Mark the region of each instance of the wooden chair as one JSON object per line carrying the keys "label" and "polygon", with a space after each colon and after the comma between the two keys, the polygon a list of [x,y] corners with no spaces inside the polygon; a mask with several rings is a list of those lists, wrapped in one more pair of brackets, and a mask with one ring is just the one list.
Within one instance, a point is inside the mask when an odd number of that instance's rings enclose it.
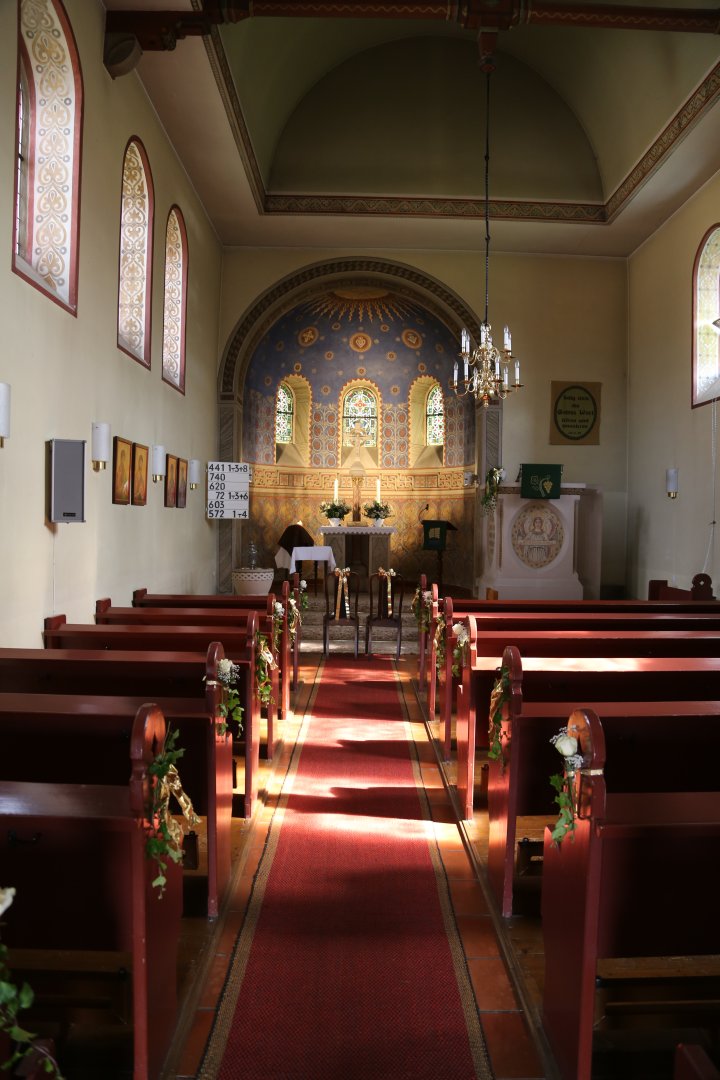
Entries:
{"label": "wooden chair", "polygon": [[397,633],[396,658],[400,659],[402,639],[402,608],[405,584],[401,575],[393,574],[390,592],[390,602],[388,606],[388,576],[379,572],[372,575],[369,580],[370,610],[367,619],[365,641],[365,650],[367,654],[371,654],[372,632],[374,627],[391,627],[396,629]]}
{"label": "wooden chair", "polygon": [[[358,612],[360,580],[357,572],[348,570],[344,571],[337,569],[325,577],[325,598],[326,608],[323,620],[323,654],[327,657],[329,650],[329,631],[331,625],[339,626],[350,625],[354,626],[354,657],[358,659],[359,643],[359,616]],[[346,593],[343,579],[348,587]]]}

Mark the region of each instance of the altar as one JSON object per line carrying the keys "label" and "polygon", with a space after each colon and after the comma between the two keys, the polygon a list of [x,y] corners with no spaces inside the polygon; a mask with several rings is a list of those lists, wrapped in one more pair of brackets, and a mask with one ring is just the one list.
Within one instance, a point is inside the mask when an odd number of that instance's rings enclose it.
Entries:
{"label": "altar", "polygon": [[379,567],[390,568],[390,538],[398,530],[393,526],[346,526],[338,525],[325,528],[320,530],[326,544],[331,547],[337,567],[358,569],[362,576],[368,576],[376,573]]}
{"label": "altar", "polygon": [[489,588],[501,599],[518,600],[535,598],[565,600],[594,599],[599,597],[602,524],[602,494],[593,486],[577,483],[560,485],[560,497],[550,499],[526,498],[521,495],[519,484],[502,485],[498,492],[495,510],[483,518],[483,554],[482,573],[476,584],[476,596],[485,597]]}

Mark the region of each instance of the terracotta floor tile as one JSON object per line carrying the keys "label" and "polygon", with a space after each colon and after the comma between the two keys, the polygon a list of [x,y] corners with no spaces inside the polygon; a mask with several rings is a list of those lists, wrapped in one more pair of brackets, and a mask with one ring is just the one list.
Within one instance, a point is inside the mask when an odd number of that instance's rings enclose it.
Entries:
{"label": "terracotta floor tile", "polygon": [[446,873],[449,878],[475,880],[475,874],[468,857],[464,850],[454,852],[446,851],[442,855]]}
{"label": "terracotta floor tile", "polygon": [[198,1009],[212,1009],[216,1008],[228,972],[229,958],[228,954],[216,954],[208,972],[198,1004]]}
{"label": "terracotta floor tile", "polygon": [[197,1012],[184,1046],[177,1071],[179,1077],[195,1077],[201,1061],[202,1057],[215,1016],[214,1010],[202,1010]]}
{"label": "terracotta floor tile", "polygon": [[465,953],[468,960],[479,957],[499,957],[499,949],[496,934],[489,915],[458,915],[456,921]]}
{"label": "terracotta floor tile", "polygon": [[518,1077],[527,1080],[542,1080],[544,1073],[534,1047],[529,1038],[521,1013],[517,1012],[483,1012],[481,1016],[482,1024],[491,1061],[496,1080],[513,1080]]}
{"label": "terracotta floor tile", "polygon": [[450,880],[449,886],[454,909],[457,916],[464,915],[474,915],[487,914],[487,906],[481,886],[476,881]]}
{"label": "terracotta floor tile", "polygon": [[217,943],[217,952],[222,954],[229,955],[235,944],[239,931],[242,926],[244,919],[244,912],[230,912],[227,917]]}
{"label": "terracotta floor tile", "polygon": [[517,1002],[504,965],[500,957],[477,957],[467,961],[479,1010],[513,1010],[518,1008]]}

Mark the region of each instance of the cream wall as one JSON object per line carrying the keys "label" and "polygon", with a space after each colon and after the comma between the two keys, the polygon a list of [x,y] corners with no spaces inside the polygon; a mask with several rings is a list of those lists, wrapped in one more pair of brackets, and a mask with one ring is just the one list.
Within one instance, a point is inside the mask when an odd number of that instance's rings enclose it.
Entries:
{"label": "cream wall", "polygon": [[[514,479],[521,462],[563,463],[563,480],[598,484],[604,492],[604,524],[602,578],[604,586],[617,587],[625,583],[626,473],[626,417],[627,281],[625,260],[527,256],[495,253],[491,257],[490,319],[497,334],[507,321],[513,332],[513,348],[520,358],[525,389],[505,403],[503,419],[503,461],[509,479]],[[219,338],[224,351],[239,320],[268,288],[304,267],[343,256],[357,257],[359,252],[321,249],[235,249],[225,252]],[[599,446],[550,446],[550,382],[576,378],[602,383],[602,414]],[[480,254],[375,250],[361,252],[364,256],[410,265],[442,283],[482,317],[484,306],[484,256]]]}
{"label": "cream wall", "polygon": [[[715,519],[717,490],[712,460],[718,444],[713,432],[713,404],[691,409],[692,315],[692,275],[695,256],[706,230],[720,221],[720,175],[716,175],[703,189],[653,235],[629,260],[629,345],[630,367],[629,392],[629,513],[628,519],[629,581],[640,596],[646,593],[649,578],[666,578],[686,588],[695,573],[704,570],[716,579],[718,575],[718,538],[711,539],[710,523]],[[665,492],[665,469],[679,467],[679,497],[675,500],[668,499]]]}
{"label": "cream wall", "polygon": [[[0,317],[3,328],[0,380],[12,385],[12,433],[0,455],[0,646],[33,647],[40,645],[43,616],[64,612],[70,621],[92,622],[96,597],[110,596],[117,605],[130,603],[132,588],[145,585],[157,590],[214,590],[216,574],[216,535],[204,516],[202,489],[188,493],[186,510],[164,509],[161,488],[150,483],[146,508],[112,505],[110,470],[96,475],[89,466],[91,421],[108,421],[114,434],[149,445],[161,442],[170,453],[207,460],[216,454],[217,307],[221,272],[221,248],[135,74],[113,81],[102,66],[104,8],[93,0],[64,0],[81,58],[85,92],[77,317],[73,317],[11,271],[14,154],[0,155],[0,282]],[[155,186],[152,367],[149,372],[116,348],[119,203],[123,151],[130,135],[140,136],[148,153]],[[185,397],[161,381],[162,297],[165,223],[173,202],[182,208],[188,232],[189,270]],[[45,441],[52,438],[88,439],[85,489],[86,523],[52,526],[45,524]],[[8,150],[15,144],[16,3],[0,3],[0,144]]]}

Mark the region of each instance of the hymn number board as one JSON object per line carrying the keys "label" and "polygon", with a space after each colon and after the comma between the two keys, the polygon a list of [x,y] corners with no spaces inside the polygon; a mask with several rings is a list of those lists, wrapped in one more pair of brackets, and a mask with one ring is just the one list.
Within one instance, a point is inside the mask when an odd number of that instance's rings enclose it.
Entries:
{"label": "hymn number board", "polygon": [[252,479],[252,467],[246,463],[228,462],[209,462],[207,476],[207,519],[249,519],[249,486]]}

